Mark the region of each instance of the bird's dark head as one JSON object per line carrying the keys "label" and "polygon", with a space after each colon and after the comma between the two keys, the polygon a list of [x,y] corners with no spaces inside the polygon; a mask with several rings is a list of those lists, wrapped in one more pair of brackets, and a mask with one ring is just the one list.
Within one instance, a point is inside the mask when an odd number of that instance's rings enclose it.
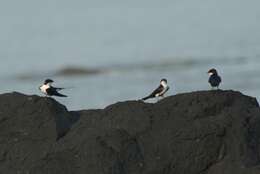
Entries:
{"label": "bird's dark head", "polygon": [[217,75],[218,74],[216,69],[213,68],[209,70],[208,73],[210,75]]}
{"label": "bird's dark head", "polygon": [[46,79],[44,82],[45,85],[48,84],[55,82],[54,81],[50,79]]}
{"label": "bird's dark head", "polygon": [[163,78],[162,80],[161,78],[160,84],[167,84],[167,79]]}

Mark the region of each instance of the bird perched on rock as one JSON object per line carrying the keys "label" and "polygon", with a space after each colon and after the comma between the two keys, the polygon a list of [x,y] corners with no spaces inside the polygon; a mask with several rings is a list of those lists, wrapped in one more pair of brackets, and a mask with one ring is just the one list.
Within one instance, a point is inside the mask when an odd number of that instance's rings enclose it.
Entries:
{"label": "bird perched on rock", "polygon": [[212,88],[212,91],[215,87],[216,88],[218,89],[221,82],[222,81],[220,76],[218,74],[217,70],[213,68],[214,69],[210,69],[208,72],[208,73],[210,76],[208,81],[210,84]]}
{"label": "bird perched on rock", "polygon": [[169,90],[169,86],[167,85],[167,81],[166,79],[162,79],[160,82],[160,84],[158,88],[154,90],[151,94],[146,97],[145,96],[142,100],[144,101],[148,99],[158,97],[158,100],[160,96],[161,97],[163,98],[165,93]]}
{"label": "bird perched on rock", "polygon": [[67,96],[62,94],[57,91],[59,91],[65,88],[58,88],[54,87],[51,85],[54,81],[50,79],[47,79],[43,82],[45,83],[38,88],[42,91],[40,92],[42,92],[47,96],[54,96],[63,97],[67,97]]}

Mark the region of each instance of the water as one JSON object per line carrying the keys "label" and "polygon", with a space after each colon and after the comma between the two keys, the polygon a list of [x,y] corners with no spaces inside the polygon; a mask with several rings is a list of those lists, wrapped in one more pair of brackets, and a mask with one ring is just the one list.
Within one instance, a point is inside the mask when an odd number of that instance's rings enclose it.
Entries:
{"label": "water", "polygon": [[[162,1],[134,0],[123,2],[118,0],[110,1],[101,0],[97,1],[78,0],[74,1],[51,0],[41,1],[29,0],[19,1],[11,0],[9,1],[0,1],[0,19],[1,23],[0,32],[0,74],[1,92],[19,91],[29,94],[40,94],[37,88],[45,78],[50,77],[54,79],[57,86],[64,86],[70,88],[63,92],[71,97],[64,99],[57,99],[70,109],[101,108],[118,101],[137,99],[146,95],[156,87],[161,78],[167,78],[171,87],[169,95],[185,92],[209,89],[206,72],[210,68],[214,67],[218,69],[223,79],[221,89],[232,89],[241,91],[246,94],[258,97],[260,93],[258,89],[260,85],[259,69],[260,61],[260,26],[259,21],[260,13],[259,8],[260,2],[256,0],[245,1],[241,0],[214,0],[210,1],[202,0],[195,1],[189,0],[166,0]],[[55,76],[53,72],[68,66],[77,66],[89,68],[106,69],[106,73],[90,76],[77,76],[69,77]],[[37,74],[36,78],[23,79],[16,78],[24,74]]]}

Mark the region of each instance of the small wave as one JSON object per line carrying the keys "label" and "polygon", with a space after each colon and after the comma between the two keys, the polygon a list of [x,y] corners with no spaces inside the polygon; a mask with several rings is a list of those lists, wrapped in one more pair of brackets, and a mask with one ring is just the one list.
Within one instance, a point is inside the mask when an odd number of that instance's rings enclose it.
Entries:
{"label": "small wave", "polygon": [[142,62],[126,64],[116,64],[108,66],[95,68],[91,68],[80,66],[67,66],[56,71],[50,72],[33,72],[21,74],[16,76],[17,79],[22,80],[35,80],[44,78],[49,77],[63,77],[86,76],[90,76],[102,74],[108,74],[106,73],[111,72],[122,73],[120,72],[130,73],[134,71],[144,71],[142,72],[151,71],[177,71],[184,70],[188,68],[199,68],[215,66],[220,65],[238,65],[244,63],[249,60],[245,57],[223,58],[216,57],[216,58],[212,57],[196,58],[189,57],[183,58],[173,58],[161,59],[157,61]]}
{"label": "small wave", "polygon": [[65,77],[82,76],[88,76],[100,74],[106,72],[106,70],[98,69],[93,69],[84,67],[68,66],[67,67],[59,69],[59,70],[51,72],[33,72],[21,74],[16,76],[16,79],[21,80],[35,80],[44,78],[49,77]]}
{"label": "small wave", "polygon": [[99,74],[104,72],[106,70],[96,69],[92,69],[84,67],[74,67],[70,66],[72,67],[66,67],[62,69],[61,69],[54,73],[54,76],[79,76],[94,75]]}
{"label": "small wave", "polygon": [[249,59],[245,57],[244,57],[224,58],[226,57],[221,58],[217,57],[206,57],[200,58],[202,57],[198,58],[173,58],[163,59],[156,61],[143,62],[128,64],[127,65],[123,64],[112,65],[112,66],[107,69],[110,69],[116,71],[134,71],[139,70],[143,71],[164,70],[179,70],[188,68],[193,67],[200,67],[205,66],[209,67],[219,65],[237,65],[245,63]]}

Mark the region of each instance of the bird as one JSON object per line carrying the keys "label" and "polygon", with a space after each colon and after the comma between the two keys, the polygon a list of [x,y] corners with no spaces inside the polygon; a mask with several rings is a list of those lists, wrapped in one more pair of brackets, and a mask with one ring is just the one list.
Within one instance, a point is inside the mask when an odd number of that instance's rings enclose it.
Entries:
{"label": "bird", "polygon": [[160,96],[161,97],[163,98],[165,93],[169,90],[169,86],[167,84],[167,79],[163,78],[165,79],[161,79],[159,87],[152,92],[151,94],[146,97],[142,98],[142,101],[144,101],[148,99],[157,97],[158,101]]}
{"label": "bird", "polygon": [[208,71],[209,76],[210,76],[208,81],[210,84],[212,88],[213,91],[214,89],[215,88],[219,89],[219,86],[222,80],[220,76],[218,74],[217,70],[213,68]]}
{"label": "bird", "polygon": [[54,87],[51,85],[54,81],[51,79],[47,79],[43,82],[45,83],[39,87],[40,91],[42,92],[47,96],[54,96],[63,97],[67,97],[67,96],[62,94],[57,91],[59,91],[65,88],[60,88]]}

